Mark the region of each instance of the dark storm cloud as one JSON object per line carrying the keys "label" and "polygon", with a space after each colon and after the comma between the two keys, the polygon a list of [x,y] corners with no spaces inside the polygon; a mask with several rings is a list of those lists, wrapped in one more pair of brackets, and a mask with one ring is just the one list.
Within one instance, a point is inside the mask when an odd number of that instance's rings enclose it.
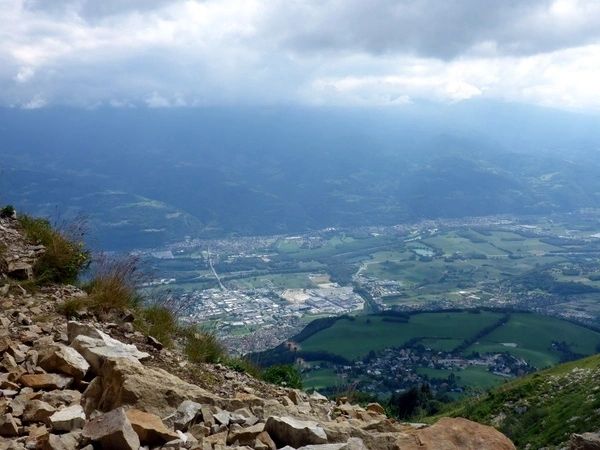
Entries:
{"label": "dark storm cloud", "polygon": [[600,2],[594,1],[502,0],[328,0],[324,1],[292,2],[282,4],[274,16],[273,23],[280,23],[281,37],[285,44],[296,51],[305,52],[337,51],[348,52],[361,51],[375,54],[400,52],[429,57],[448,59],[469,52],[528,55],[581,45],[596,41],[600,35]]}

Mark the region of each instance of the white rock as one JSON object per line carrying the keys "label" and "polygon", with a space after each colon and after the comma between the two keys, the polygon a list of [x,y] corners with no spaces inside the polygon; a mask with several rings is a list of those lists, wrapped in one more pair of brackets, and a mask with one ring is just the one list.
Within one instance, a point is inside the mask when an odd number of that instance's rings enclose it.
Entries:
{"label": "white rock", "polygon": [[319,426],[317,422],[300,420],[290,417],[282,417],[272,416],[268,418],[265,426],[265,430],[279,446],[290,445],[296,448],[308,445],[323,444],[327,443],[327,436],[323,428]]}
{"label": "white rock", "polygon": [[103,364],[107,359],[124,358],[137,361],[149,358],[149,354],[139,351],[135,345],[123,343],[106,335],[102,338],[93,338],[82,335],[75,338],[70,345],[81,354],[90,365],[94,372],[98,373]]}
{"label": "white rock", "polygon": [[68,347],[62,344],[57,344],[55,349],[52,349],[48,355],[40,361],[39,365],[44,369],[51,372],[60,372],[72,376],[77,379],[82,379],[86,374],[90,367],[89,363],[85,359],[78,351],[71,347]]}
{"label": "white rock", "polygon": [[70,431],[84,426],[86,418],[83,408],[79,405],[73,405],[58,411],[49,417],[50,424],[55,431]]}

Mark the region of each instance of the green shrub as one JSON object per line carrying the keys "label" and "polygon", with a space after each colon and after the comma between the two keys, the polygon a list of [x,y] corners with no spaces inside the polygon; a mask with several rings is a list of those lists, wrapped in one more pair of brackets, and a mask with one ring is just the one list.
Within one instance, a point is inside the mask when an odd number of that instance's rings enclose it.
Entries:
{"label": "green shrub", "polygon": [[214,333],[207,330],[203,330],[195,326],[191,326],[183,330],[185,345],[184,349],[187,356],[190,361],[196,363],[217,363],[226,361],[227,357],[227,352]]}
{"label": "green shrub", "polygon": [[264,381],[282,386],[300,389],[302,388],[302,380],[300,372],[293,366],[289,365],[278,365],[267,368],[263,373],[262,377]]}
{"label": "green shrub", "polygon": [[262,374],[261,369],[256,365],[246,358],[242,357],[230,357],[223,362],[228,367],[238,372],[242,373],[246,373],[256,378],[261,378]]}
{"label": "green shrub", "polygon": [[90,259],[90,254],[83,244],[81,228],[72,228],[71,232],[54,229],[46,219],[34,218],[24,215],[19,218],[19,225],[27,240],[34,244],[42,244],[45,248],[45,253],[35,262],[34,273],[38,283],[54,282],[59,283],[72,283],[76,280],[79,273],[89,265]]}
{"label": "green shrub", "polygon": [[10,218],[14,216],[15,212],[15,208],[11,205],[7,205],[0,209],[0,218]]}

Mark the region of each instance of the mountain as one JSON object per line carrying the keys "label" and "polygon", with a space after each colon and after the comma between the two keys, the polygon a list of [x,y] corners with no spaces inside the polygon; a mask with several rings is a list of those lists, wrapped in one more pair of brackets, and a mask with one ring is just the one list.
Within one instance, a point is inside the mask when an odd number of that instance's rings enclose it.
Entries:
{"label": "mountain", "polygon": [[[505,384],[478,398],[465,400],[450,407],[444,415],[464,417],[495,426],[513,440],[518,448],[564,448],[572,433],[583,433],[600,429],[600,398],[598,394],[600,383],[600,355],[595,355],[590,357],[560,365]],[[572,447],[576,448],[595,448],[593,447]]]}
{"label": "mountain", "polygon": [[397,223],[435,217],[458,217],[495,214],[544,214],[600,206],[599,154],[600,138],[595,117],[525,107],[478,104],[445,106],[419,105],[385,111],[296,108],[114,109],[77,110],[52,108],[30,111],[0,108],[0,201],[14,203],[35,214],[66,217],[82,214],[90,220],[93,245],[107,249],[155,246],[191,235],[209,237],[237,234],[291,233],[311,229]]}

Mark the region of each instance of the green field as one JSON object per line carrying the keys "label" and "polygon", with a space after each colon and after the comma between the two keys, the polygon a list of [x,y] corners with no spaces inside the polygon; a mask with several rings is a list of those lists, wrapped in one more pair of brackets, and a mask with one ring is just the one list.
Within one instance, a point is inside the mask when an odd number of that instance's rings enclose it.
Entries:
{"label": "green field", "polygon": [[[369,351],[376,351],[391,347],[400,347],[412,340],[419,339],[421,343],[435,350],[450,351],[466,339],[470,339],[485,328],[495,323],[504,315],[500,312],[484,311],[479,313],[467,312],[445,312],[419,313],[411,315],[408,322],[402,323],[381,315],[370,315],[360,316],[350,319],[340,319],[331,326],[311,336],[300,343],[302,351],[326,351],[343,357],[349,360],[355,360],[365,357]],[[561,360],[562,352],[552,347],[552,341],[565,342],[572,353],[582,355],[594,354],[600,346],[600,333],[578,325],[559,319],[527,313],[512,313],[508,322],[481,338],[462,352],[467,355],[473,352],[486,353],[506,352],[521,357],[537,368],[543,368],[557,363]]]}
{"label": "green field", "polygon": [[468,367],[461,370],[448,370],[428,368],[419,368],[416,370],[418,374],[426,375],[431,379],[437,378],[442,379],[446,379],[452,372],[457,377],[459,386],[466,388],[476,387],[482,390],[486,390],[502,384],[506,382],[506,378],[493,374],[483,368],[477,367]]}
{"label": "green field", "polygon": [[325,368],[320,369],[312,371],[308,373],[308,375],[303,378],[303,387],[306,389],[313,389],[317,390],[332,386],[343,385],[343,380],[337,375],[333,369]]}
{"label": "green field", "polygon": [[[415,313],[406,318],[383,315],[366,315],[339,319],[331,325],[300,341],[301,352],[325,352],[340,356],[350,361],[360,360],[372,351],[376,352],[391,347],[401,347],[417,343],[436,351],[451,352],[458,348],[464,357],[477,352],[482,355],[488,353],[506,353],[524,359],[532,366],[539,369],[554,365],[565,359],[594,354],[600,346],[600,333],[576,324],[555,318],[528,313],[508,313],[497,311],[465,312],[449,312]],[[452,373],[456,378],[456,385],[472,391],[483,391],[507,382],[507,378],[493,373],[483,366],[469,366],[463,369],[436,369],[429,367],[417,367],[416,372],[431,379],[446,380]],[[305,382],[307,387],[315,389],[339,386],[343,381],[330,367],[307,372]],[[562,342],[563,347],[552,346],[557,342]]]}
{"label": "green field", "polygon": [[[556,318],[531,314],[512,314],[509,322],[496,329],[479,342],[468,348],[465,352],[476,351],[481,353],[490,352],[500,352],[507,351],[523,358],[539,369],[556,364],[560,361],[560,353],[551,350],[552,341],[563,341],[567,343],[571,351],[583,356],[595,353],[600,345],[600,333],[585,328]],[[501,344],[510,342],[518,346],[511,348]]]}
{"label": "green field", "polygon": [[425,313],[412,315],[408,323],[400,323],[388,320],[394,319],[379,315],[357,316],[351,320],[345,319],[338,320],[334,325],[310,337],[301,343],[301,350],[306,351],[312,351],[325,350],[351,360],[355,360],[363,357],[372,350],[377,351],[385,348],[402,346],[410,340],[416,338],[428,339],[428,345],[435,349],[446,350],[448,346],[447,339],[453,339],[458,342],[470,337],[476,333],[482,328],[490,325],[502,317],[503,313],[495,312],[484,312],[477,314],[466,312],[442,312],[438,313]]}

